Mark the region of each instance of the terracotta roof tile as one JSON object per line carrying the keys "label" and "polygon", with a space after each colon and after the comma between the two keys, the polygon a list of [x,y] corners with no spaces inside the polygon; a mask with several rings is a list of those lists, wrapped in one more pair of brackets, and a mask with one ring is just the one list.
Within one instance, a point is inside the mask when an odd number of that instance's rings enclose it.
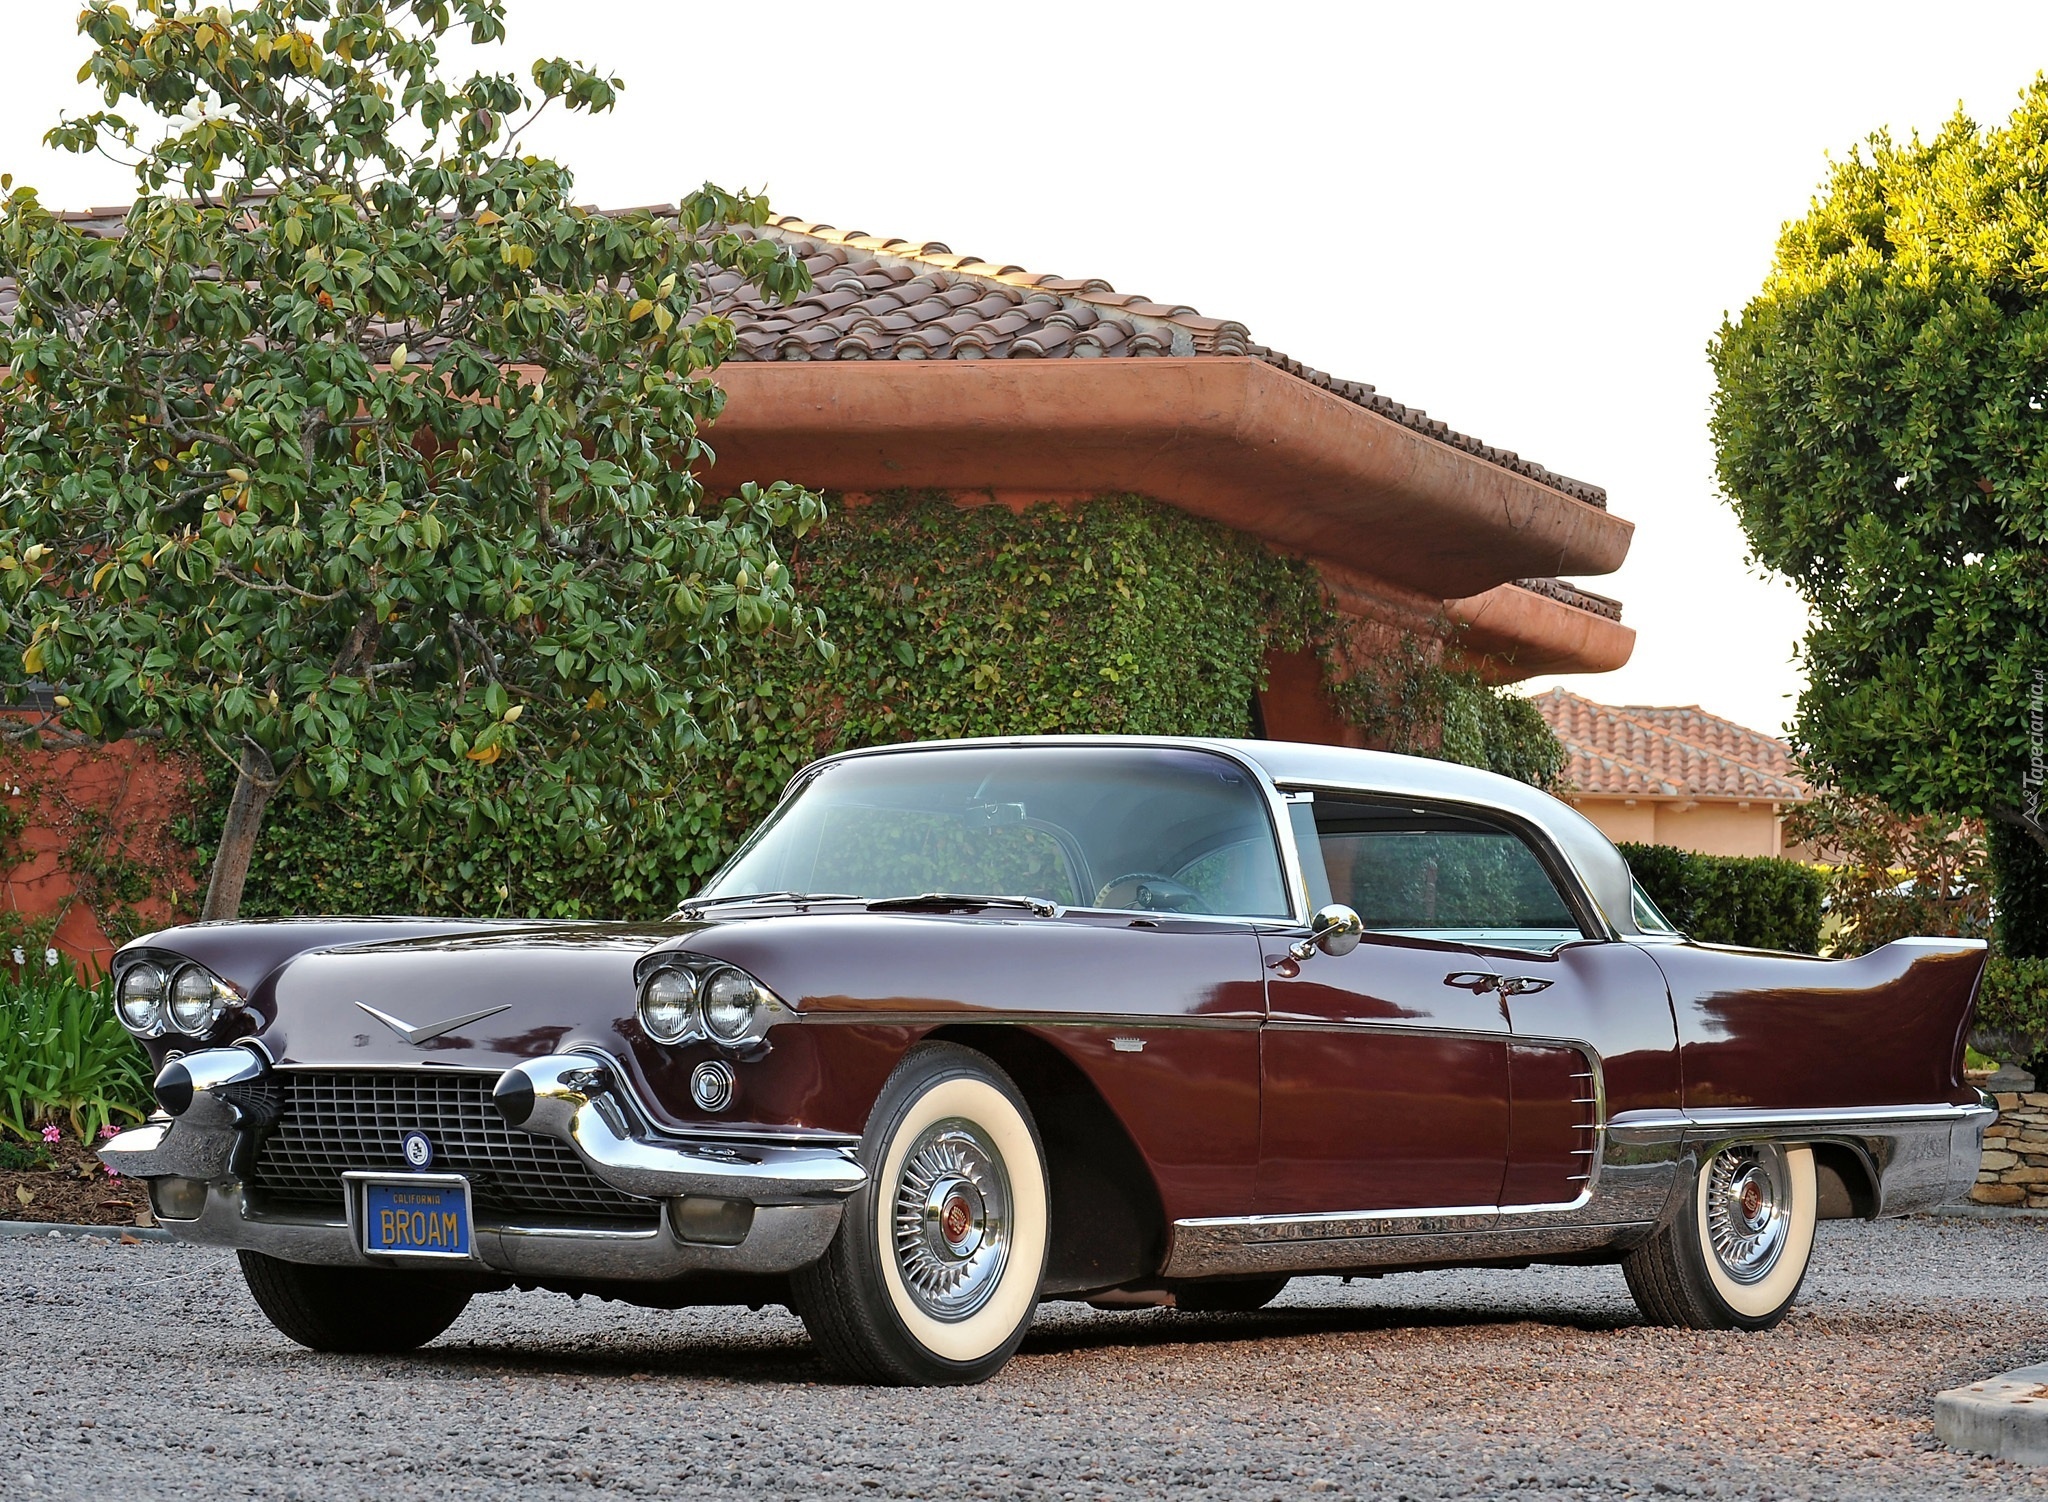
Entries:
{"label": "terracotta roof tile", "polygon": [[1568,753],[1567,778],[1576,790],[1590,794],[1802,802],[1814,797],[1814,787],[1799,773],[1786,742],[1693,707],[1607,706],[1556,687],[1533,700]]}
{"label": "terracotta roof tile", "polygon": [[[754,361],[858,359],[1114,358],[1236,356],[1258,359],[1395,422],[1591,505],[1605,507],[1605,491],[1483,442],[1377,392],[1370,384],[1335,377],[1255,342],[1241,322],[1204,317],[1186,305],[1118,291],[1101,278],[1062,277],[957,253],[942,242],[882,237],[780,215],[758,233],[795,249],[811,272],[816,288],[791,306],[770,305],[734,274],[719,271],[706,276],[704,309],[729,316],[738,336],[734,358]],[[59,215],[93,234],[119,234],[126,208],[114,207]],[[0,278],[0,325],[11,317],[16,297],[11,281]],[[1604,613],[1583,592],[1563,602]],[[644,212],[673,212],[669,205],[649,205]]]}

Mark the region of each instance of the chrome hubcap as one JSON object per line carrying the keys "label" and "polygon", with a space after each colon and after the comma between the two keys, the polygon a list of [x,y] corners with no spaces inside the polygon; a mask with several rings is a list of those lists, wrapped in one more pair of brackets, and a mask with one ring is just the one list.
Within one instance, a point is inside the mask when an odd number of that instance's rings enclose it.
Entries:
{"label": "chrome hubcap", "polygon": [[944,1321],[965,1320],[987,1304],[1001,1278],[1008,1251],[1009,1186],[999,1153],[977,1127],[963,1119],[935,1123],[922,1133],[906,1155],[893,1198],[894,1254],[907,1291],[925,1312]]}
{"label": "chrome hubcap", "polygon": [[1723,1272],[1734,1281],[1746,1284],[1758,1282],[1771,1272],[1784,1248],[1789,1228],[1789,1195],[1783,1153],[1769,1146],[1747,1146],[1725,1149],[1708,1164],[1705,1209],[1706,1228],[1712,1251]]}

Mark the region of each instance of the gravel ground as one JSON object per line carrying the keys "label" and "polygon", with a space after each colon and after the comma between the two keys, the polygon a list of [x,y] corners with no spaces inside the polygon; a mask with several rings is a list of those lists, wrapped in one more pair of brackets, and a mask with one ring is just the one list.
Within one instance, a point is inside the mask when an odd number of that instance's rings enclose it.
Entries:
{"label": "gravel ground", "polygon": [[1298,1280],[1268,1312],[1237,1317],[1048,1306],[1019,1357],[990,1385],[958,1391],[885,1391],[833,1384],[815,1361],[798,1322],[780,1310],[659,1313],[541,1294],[482,1297],[439,1343],[408,1359],[318,1357],[289,1344],[258,1316],[226,1253],[156,1243],[129,1247],[0,1239],[0,1495],[13,1499],[200,1495],[299,1498],[624,1495],[787,1497],[1294,1497],[1309,1493],[1372,1497],[2048,1498],[2048,1474],[1946,1451],[1931,1436],[1933,1392],[2048,1356],[2048,1222],[1921,1220],[1824,1226],[1801,1305],[1777,1332],[1750,1336],[1643,1328],[1616,1268],[1409,1274],[1368,1281]]}

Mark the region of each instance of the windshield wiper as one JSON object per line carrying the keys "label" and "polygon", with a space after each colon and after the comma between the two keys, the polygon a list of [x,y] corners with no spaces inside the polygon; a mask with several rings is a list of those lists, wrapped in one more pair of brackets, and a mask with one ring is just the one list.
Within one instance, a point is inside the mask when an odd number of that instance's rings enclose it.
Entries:
{"label": "windshield wiper", "polygon": [[863,900],[853,894],[809,893],[794,891],[779,891],[766,893],[734,894],[686,900],[670,916],[670,921],[695,919],[705,910],[722,906],[755,903],[791,902],[798,903],[839,901],[850,902]]}
{"label": "windshield wiper", "polygon": [[870,900],[865,904],[869,911],[902,911],[1000,907],[1023,909],[1043,917],[1056,916],[1058,906],[1047,900],[1021,896],[926,892],[918,895]]}

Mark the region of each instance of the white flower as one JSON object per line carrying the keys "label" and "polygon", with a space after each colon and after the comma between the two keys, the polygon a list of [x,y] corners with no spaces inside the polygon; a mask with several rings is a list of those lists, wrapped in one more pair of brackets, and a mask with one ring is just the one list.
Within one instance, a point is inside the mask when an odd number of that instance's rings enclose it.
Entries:
{"label": "white flower", "polygon": [[21,947],[17,946],[12,951],[12,960],[15,965],[20,966],[25,964],[26,958],[24,951]]}
{"label": "white flower", "polygon": [[46,966],[54,968],[59,962],[59,952],[54,946],[45,949],[44,960]]}

